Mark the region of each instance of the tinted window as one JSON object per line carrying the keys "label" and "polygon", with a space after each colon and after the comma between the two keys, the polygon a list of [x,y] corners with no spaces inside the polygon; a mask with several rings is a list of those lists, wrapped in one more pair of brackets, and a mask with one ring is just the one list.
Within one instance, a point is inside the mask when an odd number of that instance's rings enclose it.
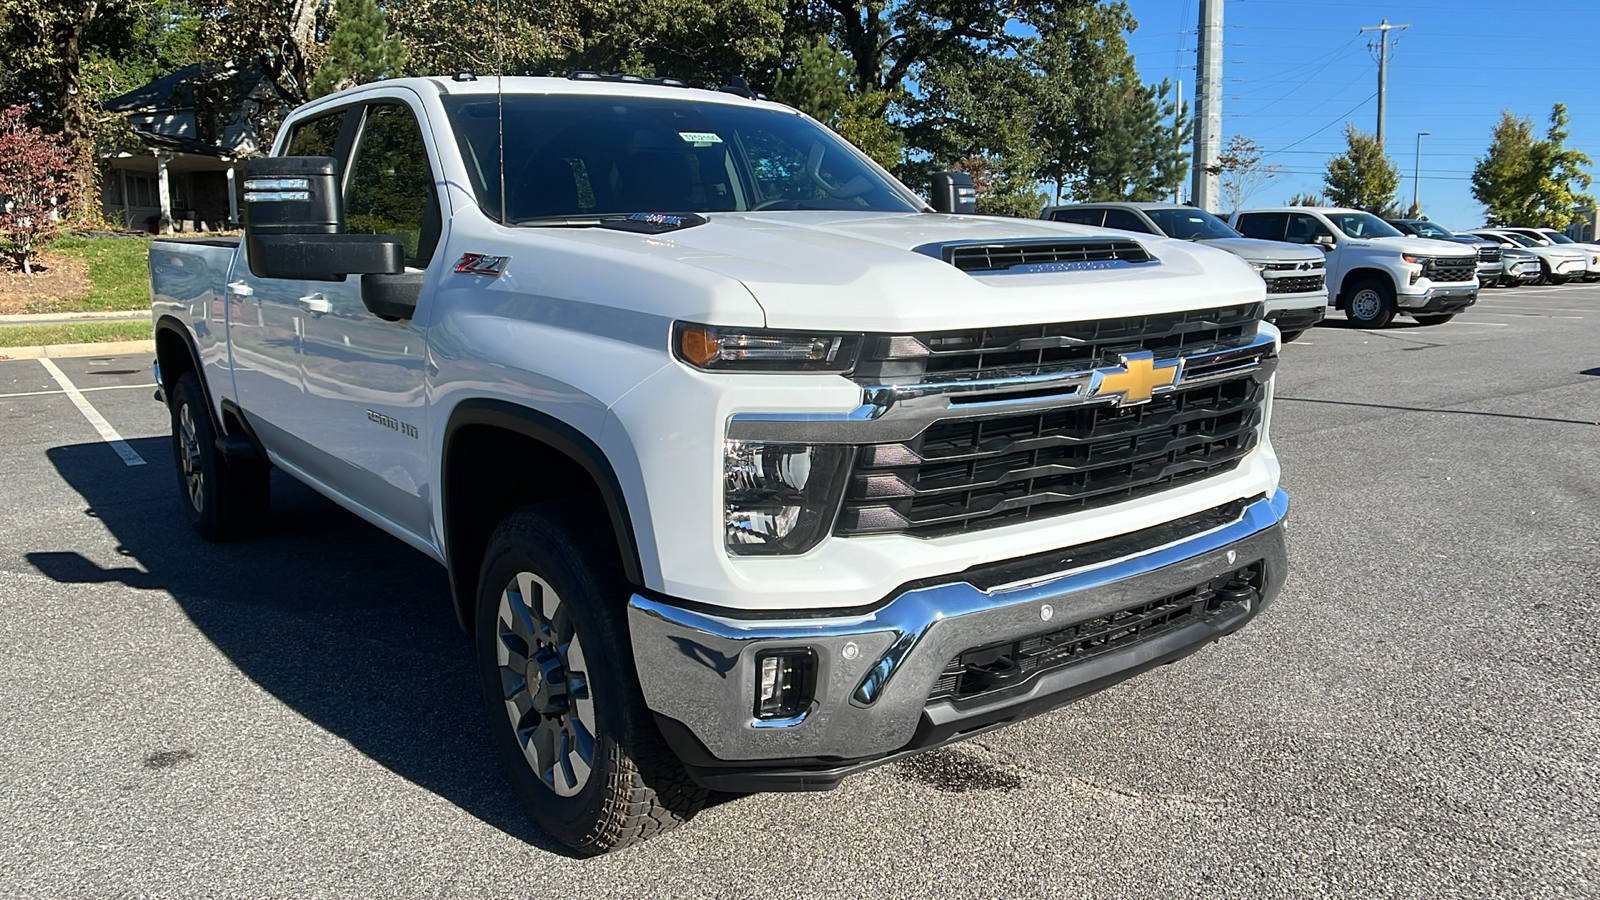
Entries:
{"label": "tinted window", "polygon": [[1539,232],[1542,237],[1557,244],[1570,244],[1577,243],[1565,234],[1554,232],[1544,231],[1546,232]]}
{"label": "tinted window", "polygon": [[1415,223],[1411,231],[1415,234],[1420,236],[1429,238],[1446,239],[1453,237],[1453,234],[1445,229],[1432,223],[1423,222]]}
{"label": "tinted window", "polygon": [[1100,226],[1104,218],[1104,210],[1098,209],[1073,208],[1054,211],[1051,217],[1054,221],[1093,226]]}
{"label": "tinted window", "polygon": [[1288,216],[1286,213],[1248,213],[1239,216],[1237,230],[1246,237],[1268,240],[1283,240]]}
{"label": "tinted window", "polygon": [[1239,234],[1211,213],[1198,209],[1182,209],[1164,208],[1145,210],[1145,214],[1150,217],[1165,234],[1171,237],[1189,240],[1239,237]]}
{"label": "tinted window", "polygon": [[1106,211],[1104,227],[1149,234],[1152,230],[1135,214],[1126,210],[1113,208]]}
{"label": "tinted window", "polygon": [[1328,217],[1335,227],[1351,238],[1369,239],[1374,238],[1404,236],[1399,231],[1373,214],[1362,212],[1351,212],[1349,213],[1329,213]]}
{"label": "tinted window", "polygon": [[[694,91],[683,91],[683,98],[516,95],[504,98],[505,212],[510,221],[654,213],[816,209],[912,212],[922,208],[901,186],[876,171],[833,133],[781,107],[763,108],[694,100]],[[464,96],[445,99],[481,207],[495,217],[500,213],[498,108],[494,97]]]}
{"label": "tinted window", "polygon": [[346,189],[346,220],[349,233],[396,234],[405,240],[408,265],[425,266],[432,255],[439,236],[440,219],[428,154],[416,119],[408,107],[399,103],[371,105],[356,145]]}
{"label": "tinted window", "polygon": [[286,155],[293,156],[333,156],[345,114],[344,109],[340,111],[302,122],[296,126],[287,148]]}
{"label": "tinted window", "polygon": [[1309,214],[1297,213],[1289,215],[1284,240],[1288,242],[1304,244],[1312,243],[1315,237],[1322,235],[1331,236],[1331,231],[1315,216]]}

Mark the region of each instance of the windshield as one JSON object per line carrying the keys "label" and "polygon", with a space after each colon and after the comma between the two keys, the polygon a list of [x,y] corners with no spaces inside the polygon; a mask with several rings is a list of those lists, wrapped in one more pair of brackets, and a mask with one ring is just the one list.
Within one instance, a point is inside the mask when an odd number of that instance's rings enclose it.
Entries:
{"label": "windshield", "polygon": [[[790,111],[696,101],[687,89],[685,99],[566,95],[516,95],[504,97],[505,213],[510,223],[655,213],[688,213],[757,210],[860,210],[913,213],[922,207],[906,189],[877,172],[831,132]],[[478,95],[444,99],[481,208],[497,219],[500,211],[499,108],[495,97]]]}
{"label": "windshield", "polygon": [[1327,217],[1338,229],[1351,238],[1369,238],[1402,237],[1402,233],[1372,214],[1363,212],[1351,212],[1347,213],[1328,213]]}
{"label": "windshield", "polygon": [[1531,239],[1517,233],[1504,232],[1506,233],[1494,233],[1487,236],[1511,241],[1523,247],[1535,247],[1540,245]]}
{"label": "windshield", "polygon": [[1448,239],[1453,237],[1452,233],[1435,224],[1426,222],[1417,222],[1412,224],[1412,226],[1418,236],[1433,238]]}
{"label": "windshield", "polygon": [[1143,210],[1168,237],[1189,240],[1224,238],[1237,238],[1242,236],[1208,211],[1196,209],[1157,208]]}
{"label": "windshield", "polygon": [[1576,242],[1564,234],[1557,232],[1543,231],[1539,233],[1545,238],[1558,244],[1572,244]]}

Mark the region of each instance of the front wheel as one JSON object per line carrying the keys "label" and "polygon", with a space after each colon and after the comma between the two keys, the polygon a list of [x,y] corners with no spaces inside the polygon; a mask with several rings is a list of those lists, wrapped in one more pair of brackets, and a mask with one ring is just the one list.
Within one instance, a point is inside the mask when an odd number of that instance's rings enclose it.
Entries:
{"label": "front wheel", "polygon": [[1418,315],[1414,316],[1415,320],[1421,325],[1426,326],[1431,326],[1443,324],[1453,319],[1456,314],[1437,314],[1433,315]]}
{"label": "front wheel", "polygon": [[527,507],[508,516],[493,533],[480,574],[475,625],[478,666],[493,733],[511,780],[535,821],[550,835],[580,854],[593,855],[618,849],[659,834],[690,818],[705,803],[706,791],[694,784],[663,740],[640,695],[624,618],[627,588],[616,574],[620,566],[604,549],[611,532],[590,509],[555,502]]}
{"label": "front wheel", "polygon": [[1388,325],[1396,314],[1393,288],[1384,282],[1376,279],[1369,279],[1353,284],[1346,305],[1346,315],[1349,320],[1360,327],[1369,328],[1382,328]]}
{"label": "front wheel", "polygon": [[169,404],[177,475],[187,516],[194,529],[206,540],[216,542],[243,536],[259,529],[265,521],[270,502],[270,470],[267,464],[251,460],[229,459],[216,447],[217,431],[199,379],[193,372],[186,372],[174,383]]}

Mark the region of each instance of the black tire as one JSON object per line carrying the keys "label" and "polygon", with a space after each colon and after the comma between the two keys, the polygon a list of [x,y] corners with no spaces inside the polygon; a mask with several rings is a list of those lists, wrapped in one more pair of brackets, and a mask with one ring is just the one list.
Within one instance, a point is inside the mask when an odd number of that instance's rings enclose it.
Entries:
{"label": "black tire", "polygon": [[1564,285],[1573,279],[1569,276],[1561,276],[1551,275],[1546,279],[1548,283],[1554,286]]}
{"label": "black tire", "polygon": [[216,447],[217,431],[200,382],[195,372],[185,372],[173,385],[169,399],[175,466],[180,492],[188,519],[197,533],[207,541],[220,542],[255,533],[264,525],[270,505],[270,465],[259,462],[226,458]]}
{"label": "black tire", "polygon": [[1301,329],[1301,330],[1281,332],[1281,342],[1287,343],[1295,340],[1305,333],[1305,329]]}
{"label": "black tire", "polygon": [[1376,329],[1386,327],[1397,314],[1393,287],[1385,280],[1374,278],[1359,280],[1351,285],[1346,296],[1344,306],[1347,318],[1359,327]]}
{"label": "black tire", "polygon": [[617,850],[664,832],[691,818],[706,803],[707,791],[694,783],[665,743],[640,693],[625,621],[626,585],[620,577],[608,521],[584,505],[555,502],[525,507],[504,518],[491,537],[480,573],[475,624],[476,656],[493,738],[512,782],[533,819],[553,837],[582,856]]}
{"label": "black tire", "polygon": [[1448,322],[1454,318],[1456,314],[1435,314],[1433,315],[1417,315],[1413,317],[1420,325],[1427,326],[1439,325]]}
{"label": "black tire", "polygon": [[1538,278],[1531,283],[1535,285],[1544,285],[1552,283],[1553,273],[1546,261],[1540,259],[1540,274]]}

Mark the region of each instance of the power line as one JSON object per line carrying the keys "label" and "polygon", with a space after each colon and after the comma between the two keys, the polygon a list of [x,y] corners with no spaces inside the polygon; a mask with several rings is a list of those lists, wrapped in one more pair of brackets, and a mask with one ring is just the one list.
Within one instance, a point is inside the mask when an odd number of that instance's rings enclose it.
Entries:
{"label": "power line", "polygon": [[1307,141],[1348,117],[1362,106],[1377,96],[1376,92],[1364,99],[1345,113],[1308,135],[1277,150],[1262,153],[1262,159],[1287,150]]}

